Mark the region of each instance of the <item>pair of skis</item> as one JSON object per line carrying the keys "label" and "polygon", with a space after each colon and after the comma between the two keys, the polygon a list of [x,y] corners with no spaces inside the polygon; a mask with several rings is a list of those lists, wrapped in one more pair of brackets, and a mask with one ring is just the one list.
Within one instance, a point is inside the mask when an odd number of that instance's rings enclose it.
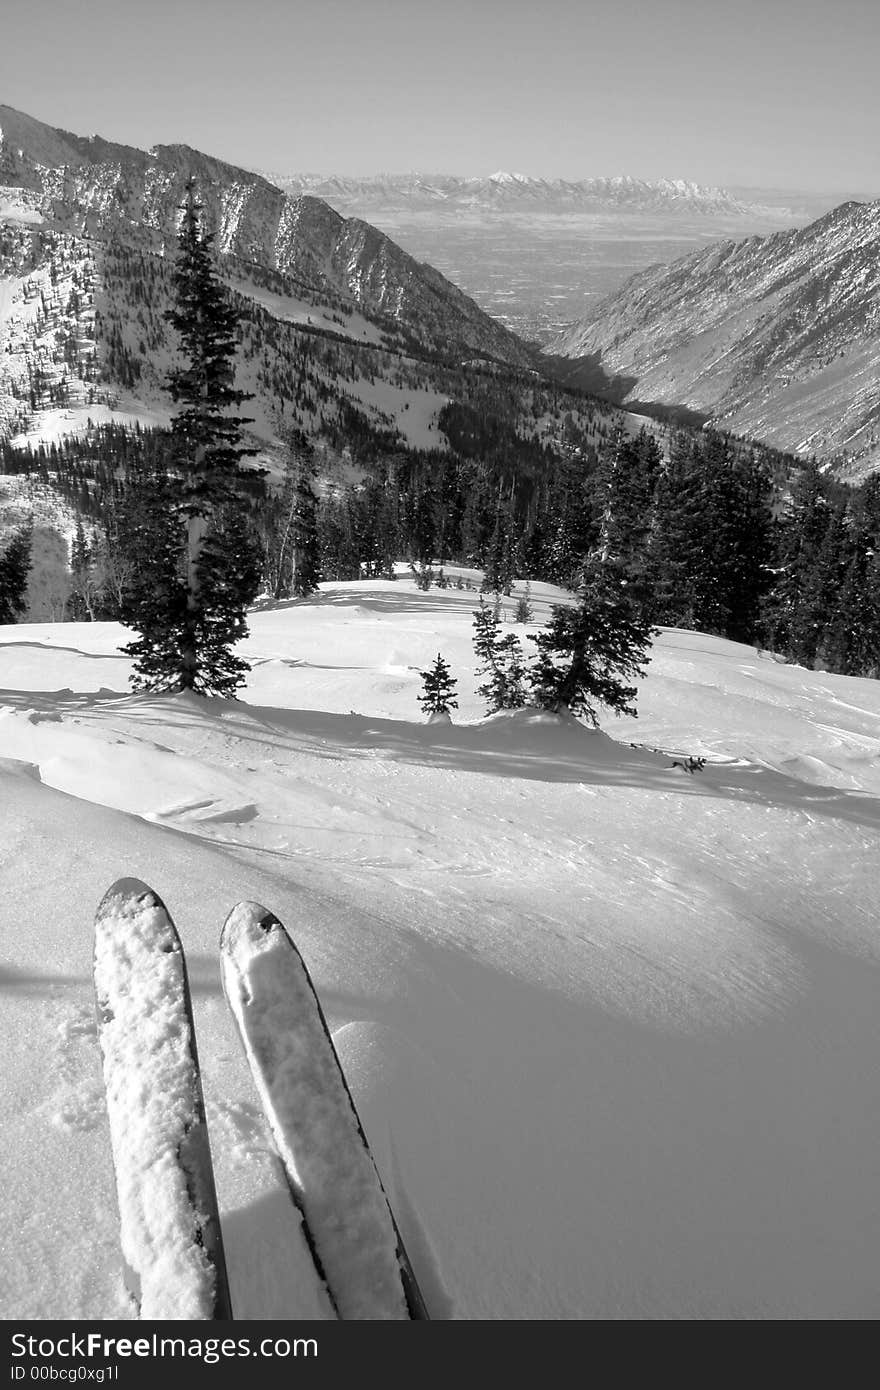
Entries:
{"label": "pair of skis", "polygon": [[[121,879],[105,894],[96,914],[95,973],[99,1029],[120,1214],[121,1243],[129,1288],[143,1319],[232,1319],[231,1305],[184,953],[171,917],[158,895],[137,879]],[[425,1319],[428,1314],[377,1171],[306,966],[280,921],[257,903],[239,903],[226,919],[220,942],[223,988],[236,1022],[290,1191],[299,1212],[316,1270],[340,1319]]]}

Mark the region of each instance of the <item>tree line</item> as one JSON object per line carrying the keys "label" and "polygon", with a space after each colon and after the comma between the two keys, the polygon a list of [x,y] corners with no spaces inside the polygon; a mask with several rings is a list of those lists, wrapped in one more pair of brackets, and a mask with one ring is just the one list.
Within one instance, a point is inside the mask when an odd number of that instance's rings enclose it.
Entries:
{"label": "tree line", "polygon": [[[435,560],[481,567],[490,590],[509,592],[515,575],[554,582],[575,592],[626,593],[626,608],[644,625],[684,626],[770,647],[792,661],[855,675],[880,676],[880,477],[849,488],[770,449],[712,430],[671,426],[663,452],[653,431],[609,430],[607,417],[567,413],[550,444],[523,431],[509,380],[478,377],[471,402],[449,401],[438,422],[449,449],[405,450],[390,431],[378,456],[363,444],[360,480],[344,487],[320,480],[320,456],[297,427],[288,427],[288,455],[279,487],[246,462],[244,395],[234,387],[234,365],[239,336],[236,304],[216,272],[211,236],[202,231],[197,201],[190,189],[173,276],[174,302],[166,317],[177,334],[182,364],[168,380],[177,411],[170,431],[124,430],[114,427],[27,454],[2,445],[0,467],[35,474],[63,494],[77,515],[69,611],[72,618],[119,618],[140,633],[131,647],[141,682],[230,694],[239,686],[244,669],[231,650],[246,629],[245,609],[260,590],[277,599],[308,596],[320,581],[391,575],[396,561],[409,560],[422,570]],[[21,577],[26,535],[19,533],[0,555],[8,622],[22,609],[12,590]],[[555,387],[534,383],[535,407],[560,403]]]}

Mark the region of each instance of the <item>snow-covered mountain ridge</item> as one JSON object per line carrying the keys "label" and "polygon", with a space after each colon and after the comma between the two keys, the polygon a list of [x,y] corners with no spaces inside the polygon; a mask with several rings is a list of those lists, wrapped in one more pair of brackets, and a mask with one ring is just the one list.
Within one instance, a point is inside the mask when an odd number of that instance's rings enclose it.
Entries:
{"label": "snow-covered mountain ridge", "polygon": [[[0,431],[8,436],[38,429],[48,412],[102,407],[160,420],[168,416],[163,384],[172,348],[163,315],[170,291],[168,267],[187,179],[195,179],[208,227],[216,232],[221,264],[247,318],[243,385],[257,394],[257,431],[270,439],[286,425],[319,432],[322,398],[334,398],[327,410],[339,424],[338,400],[347,394],[367,429],[398,431],[402,444],[429,444],[427,401],[442,400],[437,363],[479,358],[521,369],[533,365],[536,354],[429,265],[421,265],[375,228],[357,219],[346,219],[314,196],[291,198],[264,179],[181,145],[157,147],[148,152],[54,129],[7,107],[0,109]],[[425,429],[414,429],[404,415],[412,389]],[[293,419],[297,380],[302,410]]]}
{"label": "snow-covered mountain ridge", "polygon": [[585,178],[580,180],[546,179],[500,170],[485,178],[415,173],[355,177],[302,173],[266,175],[277,185],[292,194],[313,194],[340,208],[429,209],[446,213],[451,211],[543,214],[622,212],[639,213],[658,212],[755,217],[769,210],[743,201],[727,190],[679,179],[646,180],[625,175]]}
{"label": "snow-covered mountain ridge", "polygon": [[805,228],[719,244],[632,277],[620,291],[604,300],[587,319],[571,326],[551,348],[570,357],[599,353],[605,370],[638,377],[630,398],[681,403],[712,414],[725,428],[762,438],[778,447],[839,462],[851,477],[872,471],[880,462],[880,202],[847,202]]}
{"label": "snow-covered mountain ridge", "polygon": [[435,347],[455,344],[505,360],[525,362],[529,356],[520,341],[489,318],[438,272],[420,265],[380,232],[357,219],[344,219],[318,197],[290,197],[262,177],[182,145],[157,145],[147,152],[94,137],[86,139],[47,126],[8,107],[0,105],[0,198],[8,200],[13,189],[22,190],[21,204],[40,215],[45,227],[102,242],[111,239],[140,250],[163,253],[174,241],[185,184],[193,178],[205,207],[206,224],[215,231],[220,252],[292,277],[313,293],[342,295],[364,312],[383,316]]}

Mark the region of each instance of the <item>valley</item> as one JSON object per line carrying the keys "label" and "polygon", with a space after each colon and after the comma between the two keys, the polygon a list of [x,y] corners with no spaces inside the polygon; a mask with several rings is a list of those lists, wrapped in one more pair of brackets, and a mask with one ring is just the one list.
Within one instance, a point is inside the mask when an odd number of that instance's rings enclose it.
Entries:
{"label": "valley", "polygon": [[[242,299],[242,385],[255,396],[254,433],[271,450],[293,428],[339,453],[370,439],[374,449],[447,447],[436,422],[445,400],[467,401],[473,372],[506,375],[524,403],[529,374],[568,382],[567,410],[615,422],[613,407],[578,403],[575,384],[616,400],[688,408],[694,416],[824,464],[857,481],[873,471],[879,445],[876,350],[875,204],[848,203],[803,228],[796,223],[821,197],[727,190],[667,179],[538,180],[500,172],[487,179],[396,177],[362,180],[256,174],[178,144],[143,150],[54,129],[8,107],[0,107],[0,427],[10,438],[38,442],[97,417],[167,419],[163,382],[170,358],[163,316],[169,291],[165,257],[185,181],[198,180],[230,288]],[[524,429],[534,434],[527,404],[517,409]]]}
{"label": "valley", "polygon": [[587,316],[603,297],[620,287],[630,275],[654,264],[666,263],[719,239],[773,231],[806,220],[805,208],[828,209],[834,200],[821,196],[788,198],[781,191],[707,189],[681,180],[646,181],[624,177],[582,180],[578,183],[530,178],[500,172],[483,179],[411,174],[363,179],[276,174],[266,176],[290,193],[319,195],[343,214],[371,221],[418,260],[430,262],[467,292],[482,308],[524,338],[544,343],[572,319]]}
{"label": "valley", "polygon": [[706,242],[705,228],[688,237],[683,229],[669,229],[659,225],[620,226],[605,218],[505,219],[490,223],[464,219],[440,224],[429,216],[407,218],[388,214],[381,217],[382,229],[419,261],[427,261],[460,286],[482,309],[524,339],[546,344],[574,319],[585,317],[600,300],[621,286],[631,274],[655,264],[670,262]]}

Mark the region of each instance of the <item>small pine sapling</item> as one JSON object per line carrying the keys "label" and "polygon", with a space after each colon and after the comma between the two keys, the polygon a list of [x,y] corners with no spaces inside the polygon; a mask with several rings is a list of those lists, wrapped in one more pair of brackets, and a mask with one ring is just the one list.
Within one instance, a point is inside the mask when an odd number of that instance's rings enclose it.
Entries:
{"label": "small pine sapling", "polygon": [[423,686],[420,701],[423,712],[429,716],[429,722],[450,722],[449,710],[459,707],[454,692],[457,682],[451,675],[447,664],[440,653],[429,670],[421,672]]}
{"label": "small pine sapling", "polygon": [[532,622],[533,618],[533,611],[531,605],[531,592],[530,585],[527,581],[524,592],[518,596],[515,610],[514,619],[515,623],[526,624]]}
{"label": "small pine sapling", "polygon": [[654,629],[644,616],[639,603],[628,594],[625,576],[613,562],[593,561],[585,568],[577,606],[554,605],[548,627],[530,639],[535,642],[539,653],[529,672],[532,702],[538,707],[558,714],[565,711],[585,717],[593,726],[598,726],[597,705],[604,705],[618,715],[635,716],[637,687],[625,682],[644,676]]}
{"label": "small pine sapling", "polygon": [[525,683],[527,671],[519,638],[511,632],[501,640],[498,647],[498,658],[502,684],[500,694],[502,702],[499,707],[505,709],[516,709],[524,707],[527,702]]}
{"label": "small pine sapling", "polygon": [[429,591],[436,578],[433,568],[427,564],[422,564],[419,568],[411,561],[410,569],[415,581],[417,588],[421,591]]}
{"label": "small pine sapling", "polygon": [[488,713],[523,707],[527,701],[524,686],[525,668],[519,639],[512,633],[501,639],[497,609],[490,609],[481,595],[479,605],[474,614],[474,650],[481,663],[476,674],[487,677],[478,688],[478,693],[488,702]]}

